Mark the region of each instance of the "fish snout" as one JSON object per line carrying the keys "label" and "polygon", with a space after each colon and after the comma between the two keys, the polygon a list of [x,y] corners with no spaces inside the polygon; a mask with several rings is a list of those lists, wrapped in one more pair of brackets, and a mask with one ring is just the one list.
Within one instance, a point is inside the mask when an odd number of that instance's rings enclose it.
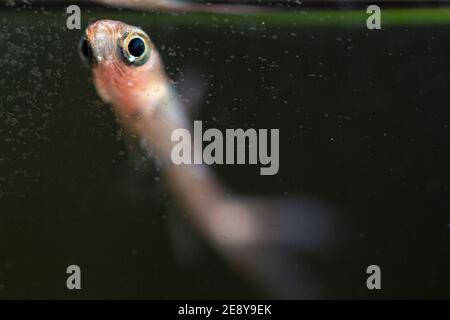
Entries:
{"label": "fish snout", "polygon": [[118,57],[116,56],[117,50],[117,40],[121,35],[119,29],[119,25],[117,21],[107,20],[99,20],[89,25],[80,41],[79,49],[80,55],[85,64],[92,67],[100,63],[104,63],[109,61],[113,61]]}

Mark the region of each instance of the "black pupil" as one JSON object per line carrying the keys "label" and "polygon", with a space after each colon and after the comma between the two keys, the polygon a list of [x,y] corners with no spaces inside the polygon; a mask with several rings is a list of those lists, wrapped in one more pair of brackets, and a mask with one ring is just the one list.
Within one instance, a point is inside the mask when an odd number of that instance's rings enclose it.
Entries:
{"label": "black pupil", "polygon": [[84,57],[89,58],[90,54],[90,47],[87,40],[85,39],[83,39],[81,45],[81,51]]}
{"label": "black pupil", "polygon": [[129,53],[135,57],[139,57],[143,54],[145,50],[145,46],[144,41],[140,38],[135,38],[131,40],[128,45],[128,49]]}

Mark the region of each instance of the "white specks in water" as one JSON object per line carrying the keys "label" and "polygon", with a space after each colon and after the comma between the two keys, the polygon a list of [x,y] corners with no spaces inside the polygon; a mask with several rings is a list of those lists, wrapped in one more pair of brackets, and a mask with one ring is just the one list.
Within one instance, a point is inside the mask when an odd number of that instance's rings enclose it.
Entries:
{"label": "white specks in water", "polygon": [[38,67],[36,65],[34,68],[33,66],[30,70],[30,74],[40,79],[42,75],[42,73],[40,72]]}

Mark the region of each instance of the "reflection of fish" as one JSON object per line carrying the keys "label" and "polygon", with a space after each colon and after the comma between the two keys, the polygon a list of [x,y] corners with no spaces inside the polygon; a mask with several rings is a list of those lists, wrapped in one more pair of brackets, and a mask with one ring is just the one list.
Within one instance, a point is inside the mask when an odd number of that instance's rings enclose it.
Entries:
{"label": "reflection of fish", "polygon": [[222,13],[248,13],[262,11],[266,8],[260,6],[237,4],[230,3],[226,4],[212,3],[198,3],[190,1],[170,0],[95,0],[95,2],[101,3],[112,6],[142,10],[157,10],[180,11],[199,12]]}
{"label": "reflection of fish", "polygon": [[88,26],[81,43],[81,54],[91,67],[97,92],[104,101],[112,105],[119,121],[129,134],[138,138],[145,150],[151,149],[164,170],[167,184],[185,207],[188,219],[211,245],[226,258],[235,269],[246,277],[264,285],[271,296],[289,298],[323,296],[322,286],[311,267],[307,268],[297,258],[302,256],[315,257],[322,262],[337,241],[337,224],[331,213],[318,203],[307,199],[298,199],[294,201],[246,199],[234,195],[221,184],[207,167],[199,165],[174,165],[170,158],[172,145],[170,137],[174,129],[190,127],[184,108],[170,84],[157,49],[148,36],[140,29],[118,21],[100,20]]}
{"label": "reflection of fish", "polygon": [[[98,4],[113,7],[125,8],[146,11],[160,11],[183,12],[203,12],[219,14],[238,14],[259,12],[269,10],[279,10],[274,7],[269,7],[259,4],[251,4],[239,3],[241,1],[230,0],[219,3],[209,2],[203,2],[176,0],[78,0],[72,4],[82,5],[83,4]],[[63,0],[30,0],[29,3],[44,3],[46,4],[71,2]]]}

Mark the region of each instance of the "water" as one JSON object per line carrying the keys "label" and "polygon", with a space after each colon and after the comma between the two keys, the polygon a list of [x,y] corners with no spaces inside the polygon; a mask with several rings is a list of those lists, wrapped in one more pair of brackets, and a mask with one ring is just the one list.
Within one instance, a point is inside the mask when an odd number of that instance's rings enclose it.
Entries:
{"label": "water", "polygon": [[[450,34],[448,8],[434,9],[436,21],[420,10],[416,17],[403,10],[403,23],[392,12],[387,15],[387,25],[380,31],[367,31],[362,15],[342,10],[291,14],[284,19],[271,15],[247,19],[193,14],[177,15],[93,9],[83,10],[83,26],[93,19],[110,17],[141,26],[159,48],[169,74],[179,88],[192,75],[197,78],[205,93],[201,107],[191,113],[206,126],[220,128],[280,128],[280,170],[277,176],[259,176],[259,166],[218,166],[213,169],[229,187],[246,194],[310,195],[333,205],[352,226],[350,233],[351,243],[329,264],[311,264],[319,276],[328,279],[335,297],[363,298],[450,297],[449,204],[450,116],[448,101]],[[263,293],[238,276],[203,242],[201,253],[190,267],[180,265],[173,254],[168,220],[176,208],[156,168],[149,162],[150,171],[143,175],[131,165],[123,144],[121,131],[108,107],[97,97],[87,69],[83,68],[76,50],[82,31],[66,31],[64,9],[49,6],[43,10],[5,8],[1,11],[0,60],[0,297],[53,298],[197,298],[264,297]],[[76,263],[83,269],[83,291],[69,292],[65,286],[65,267]],[[383,292],[369,292],[365,286],[365,268],[371,264],[381,265]]]}

